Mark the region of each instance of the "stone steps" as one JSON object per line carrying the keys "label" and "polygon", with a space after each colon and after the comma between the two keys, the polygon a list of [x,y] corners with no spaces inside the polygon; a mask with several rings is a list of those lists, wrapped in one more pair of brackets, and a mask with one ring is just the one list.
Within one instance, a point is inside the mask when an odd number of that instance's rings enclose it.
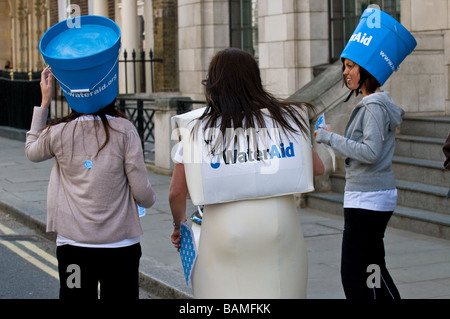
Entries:
{"label": "stone steps", "polygon": [[450,128],[450,117],[420,117],[404,116],[403,121],[401,125],[401,135],[405,135],[425,137],[431,137],[444,139],[446,138]]}
{"label": "stone steps", "polygon": [[432,160],[442,162],[443,160],[442,146],[445,142],[445,138],[428,137],[424,137],[407,135],[397,135],[396,140],[396,145],[395,154],[398,156],[415,158],[419,159]]}
{"label": "stone steps", "polygon": [[[397,205],[389,225],[393,227],[446,239],[450,239],[450,214],[437,213],[433,211]],[[343,194],[334,192],[329,192],[327,193],[314,193],[308,194],[306,203],[308,207],[325,212],[343,216]]]}
{"label": "stone steps", "polygon": [[[450,129],[450,117],[413,117],[405,116],[399,132],[396,138],[396,149],[392,164],[393,169],[396,179],[398,194],[397,206],[390,222],[391,226],[441,238],[450,239],[450,199],[446,199],[450,186],[450,172],[443,169],[444,156],[442,152],[442,146]],[[311,193],[306,196],[306,205],[311,208],[341,215],[343,214],[343,195],[345,184],[345,175],[342,171],[330,175],[331,185],[331,191],[324,193]]]}
{"label": "stone steps", "polygon": [[407,157],[394,156],[392,163],[394,174],[397,180],[403,180],[405,181],[422,183],[442,187],[450,187],[450,173],[443,169],[443,161],[435,161],[419,159]]}

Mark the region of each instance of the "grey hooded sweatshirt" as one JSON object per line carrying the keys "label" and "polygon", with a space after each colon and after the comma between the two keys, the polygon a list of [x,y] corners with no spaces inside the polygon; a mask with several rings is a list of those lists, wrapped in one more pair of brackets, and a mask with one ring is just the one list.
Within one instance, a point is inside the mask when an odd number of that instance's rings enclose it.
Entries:
{"label": "grey hooded sweatshirt", "polygon": [[345,159],[346,180],[345,191],[375,191],[391,189],[395,189],[395,180],[391,165],[395,144],[395,128],[401,124],[404,110],[395,104],[389,92],[381,91],[367,96],[360,101],[353,110],[343,136],[321,129],[316,133],[316,141],[327,144],[348,158]]}

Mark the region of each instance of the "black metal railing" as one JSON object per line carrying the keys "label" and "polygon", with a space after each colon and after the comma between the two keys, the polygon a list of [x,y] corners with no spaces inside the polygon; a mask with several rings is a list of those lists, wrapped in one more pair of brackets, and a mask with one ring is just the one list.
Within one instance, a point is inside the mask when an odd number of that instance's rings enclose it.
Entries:
{"label": "black metal railing", "polygon": [[7,126],[15,128],[28,130],[30,128],[33,111],[33,106],[39,106],[41,102],[40,79],[40,73],[13,72],[2,70],[0,73],[0,125]]}
{"label": "black metal railing", "polygon": [[207,105],[206,104],[206,101],[194,100],[183,100],[181,99],[177,101],[177,114],[180,114],[188,112],[195,108],[192,106],[195,104],[197,104],[203,106]]}
{"label": "black metal railing", "polygon": [[[138,93],[137,88],[138,80],[140,84],[141,93],[151,93],[146,91],[146,75],[148,71],[150,74],[151,88],[151,92],[154,92],[154,62],[163,62],[164,59],[154,58],[153,50],[150,49],[149,54],[149,59],[145,58],[146,51],[140,51],[138,59],[137,52],[133,49],[131,55],[131,59],[129,59],[128,52],[124,49],[123,55],[123,59],[118,62],[124,64],[124,70],[126,94]],[[129,80],[133,81],[134,87],[134,92],[128,92],[128,84]],[[128,69],[130,66],[133,70],[133,78],[128,80]],[[140,69],[140,74],[138,73],[137,69]]]}
{"label": "black metal railing", "polygon": [[60,118],[65,116],[69,114],[71,111],[71,109],[69,109],[67,101],[60,87],[58,82],[54,76],[53,79],[53,103],[51,107],[51,112],[49,112],[49,117],[52,119]]}
{"label": "black metal railing", "polygon": [[154,105],[155,100],[151,98],[123,97],[119,96],[116,101],[116,105],[119,110],[124,113],[127,117],[136,127],[142,143],[143,149],[146,142],[150,143],[154,143],[154,125],[155,103]]}
{"label": "black metal railing", "polygon": [[28,81],[35,80],[40,80],[41,75],[41,71],[24,72],[20,72],[9,70],[0,70],[0,78],[12,80],[30,80]]}

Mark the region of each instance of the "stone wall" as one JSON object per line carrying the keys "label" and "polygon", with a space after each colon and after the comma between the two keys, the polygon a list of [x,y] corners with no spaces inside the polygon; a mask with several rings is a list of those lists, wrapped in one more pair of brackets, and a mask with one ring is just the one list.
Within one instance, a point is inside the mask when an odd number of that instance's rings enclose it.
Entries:
{"label": "stone wall", "polygon": [[[280,1],[258,0],[259,51],[259,61],[263,83],[269,91],[280,97],[288,97],[312,79],[314,66],[328,63],[328,5],[326,0],[314,0],[300,1],[288,0]],[[200,83],[206,73],[210,59],[215,52],[230,45],[229,36],[229,0],[179,0],[178,4],[179,18],[179,52],[180,90],[183,94],[195,99],[203,99],[203,89]]]}
{"label": "stone wall", "polygon": [[416,38],[418,44],[415,50],[402,64],[400,70],[389,79],[384,88],[390,92],[397,103],[402,106],[409,115],[450,115],[449,77],[450,57],[450,3],[446,0],[401,0],[401,22]]}
{"label": "stone wall", "polygon": [[209,63],[215,52],[228,46],[229,44],[229,7],[228,0],[179,0],[178,5],[179,27],[178,31],[179,41],[178,40],[179,64],[180,90],[184,96],[188,96],[195,100],[204,100],[203,88],[201,82],[206,75]]}
{"label": "stone wall", "polygon": [[288,1],[281,1],[259,0],[258,5],[259,17],[258,21],[259,31],[259,49],[260,55],[259,60],[263,81],[267,89],[277,96],[286,98],[312,80],[314,67],[329,62],[328,35],[328,1],[324,0]]}

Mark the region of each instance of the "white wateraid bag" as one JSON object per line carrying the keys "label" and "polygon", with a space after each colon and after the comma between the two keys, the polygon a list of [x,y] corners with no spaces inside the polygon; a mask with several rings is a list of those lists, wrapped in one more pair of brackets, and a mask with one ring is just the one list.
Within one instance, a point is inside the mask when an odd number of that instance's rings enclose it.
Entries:
{"label": "white wateraid bag", "polygon": [[[205,129],[198,119],[203,113],[205,108],[172,117],[173,139],[182,142],[183,160],[190,197],[194,205],[207,205],[248,199],[265,198],[314,191],[313,179],[312,154],[310,136],[305,136],[300,132],[293,134],[284,134],[282,130],[274,126],[268,112],[264,110],[266,127],[246,130],[230,128],[227,132],[227,140],[233,140],[225,150],[223,146],[224,138],[219,129]],[[212,145],[216,147],[214,155],[210,152]],[[307,118],[306,111],[302,115]]]}

